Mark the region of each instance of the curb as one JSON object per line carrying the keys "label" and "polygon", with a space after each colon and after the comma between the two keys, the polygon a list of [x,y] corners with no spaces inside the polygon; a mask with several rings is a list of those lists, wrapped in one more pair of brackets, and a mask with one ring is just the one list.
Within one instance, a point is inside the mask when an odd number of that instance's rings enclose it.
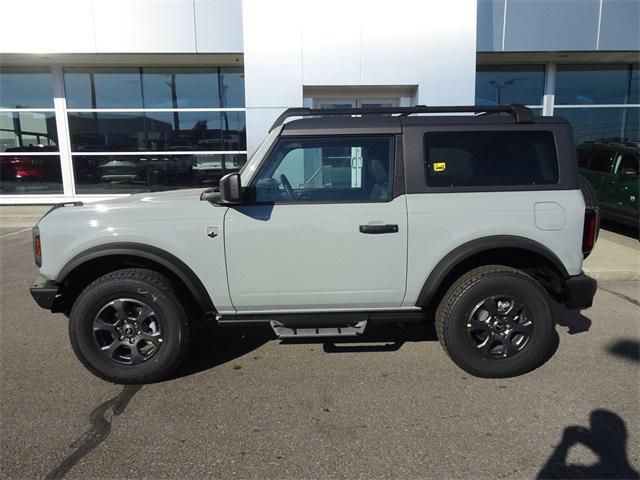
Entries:
{"label": "curb", "polygon": [[584,268],[584,273],[598,281],[635,281],[640,280],[640,271],[634,270],[604,270],[592,269]]}
{"label": "curb", "polygon": [[10,216],[2,215],[0,218],[0,228],[31,228],[38,222],[42,215],[32,216]]}

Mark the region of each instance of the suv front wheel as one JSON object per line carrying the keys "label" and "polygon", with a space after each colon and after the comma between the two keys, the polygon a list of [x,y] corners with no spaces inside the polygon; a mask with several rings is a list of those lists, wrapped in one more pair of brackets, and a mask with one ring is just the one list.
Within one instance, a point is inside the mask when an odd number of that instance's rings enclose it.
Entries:
{"label": "suv front wheel", "polygon": [[144,269],[124,269],[109,273],[97,279],[84,289],[72,307],[69,322],[69,333],[72,347],[79,360],[94,374],[111,382],[125,384],[147,383],[159,380],[167,376],[180,364],[186,353],[189,340],[189,328],[187,315],[169,280],[157,272]]}
{"label": "suv front wheel", "polygon": [[456,364],[474,376],[495,378],[516,376],[528,372],[543,363],[553,345],[554,326],[548,296],[539,283],[521,271],[505,266],[491,265],[473,269],[462,276],[449,288],[436,312],[436,328],[439,339],[444,349]]}

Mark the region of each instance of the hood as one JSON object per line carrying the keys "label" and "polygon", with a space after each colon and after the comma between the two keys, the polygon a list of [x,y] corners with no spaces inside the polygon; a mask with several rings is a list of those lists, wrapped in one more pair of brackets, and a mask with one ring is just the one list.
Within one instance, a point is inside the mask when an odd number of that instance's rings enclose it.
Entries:
{"label": "hood", "polygon": [[192,189],[142,193],[103,201],[82,204],[78,203],[69,203],[54,207],[38,223],[92,223],[106,221],[113,223],[118,223],[171,222],[203,218],[203,214],[211,218],[222,212],[224,208],[199,199],[204,188]]}

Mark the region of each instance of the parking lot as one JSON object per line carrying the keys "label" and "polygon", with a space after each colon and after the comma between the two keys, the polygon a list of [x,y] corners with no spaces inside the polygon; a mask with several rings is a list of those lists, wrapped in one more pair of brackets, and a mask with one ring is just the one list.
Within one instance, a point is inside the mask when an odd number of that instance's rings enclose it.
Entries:
{"label": "parking lot", "polygon": [[0,350],[1,477],[6,478],[183,478],[187,477],[294,478],[637,478],[640,465],[639,349],[640,335],[640,282],[601,282],[594,307],[580,314],[556,307],[558,350],[541,368],[519,378],[492,380],[474,378],[456,367],[442,351],[431,325],[381,327],[356,343],[287,343],[275,340],[269,330],[210,329],[199,332],[197,345],[184,367],[170,380],[153,385],[121,387],[94,378],[75,358],[68,343],[66,318],[39,309],[27,291],[37,272],[31,255],[31,232],[18,228],[0,230],[1,292]]}

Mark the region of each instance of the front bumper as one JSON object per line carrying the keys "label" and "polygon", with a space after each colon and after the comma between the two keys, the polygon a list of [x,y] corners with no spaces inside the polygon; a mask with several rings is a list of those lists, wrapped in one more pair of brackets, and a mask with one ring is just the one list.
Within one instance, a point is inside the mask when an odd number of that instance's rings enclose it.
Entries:
{"label": "front bumper", "polygon": [[572,276],[565,280],[565,303],[568,308],[573,309],[585,309],[591,307],[593,302],[593,299],[597,289],[597,281],[583,273],[575,276]]}
{"label": "front bumper", "polygon": [[59,286],[54,282],[41,277],[39,277],[30,288],[31,295],[40,307],[48,310],[52,310],[59,292]]}

